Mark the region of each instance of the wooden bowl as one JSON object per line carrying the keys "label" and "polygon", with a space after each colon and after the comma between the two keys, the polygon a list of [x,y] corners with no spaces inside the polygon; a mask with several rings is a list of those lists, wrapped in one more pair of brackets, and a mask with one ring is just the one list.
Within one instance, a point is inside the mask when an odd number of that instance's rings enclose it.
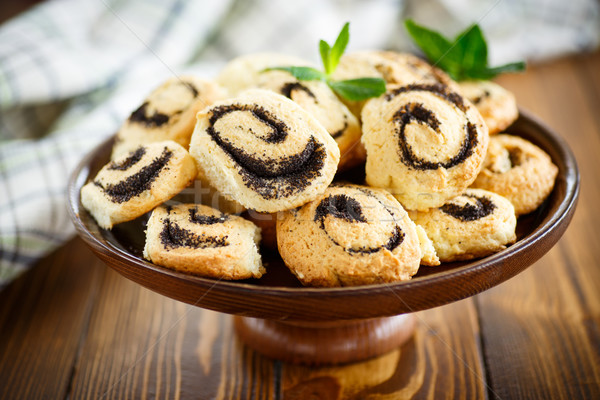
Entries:
{"label": "wooden bowl", "polygon": [[[191,276],[152,264],[142,258],[146,217],[115,226],[112,231],[101,229],[82,206],[80,200],[80,189],[109,159],[114,138],[107,140],[85,157],[74,171],[68,185],[68,195],[70,214],[79,234],[101,260],[124,276],[158,293],[192,305],[246,317],[235,319],[236,329],[244,341],[269,356],[308,363],[344,362],[373,356],[389,350],[408,338],[414,322],[411,318],[399,315],[439,306],[471,296],[490,288],[516,275],[544,255],[561,237],[573,216],[579,192],[579,174],[574,156],[562,138],[529,114],[522,112],[520,118],[507,131],[528,139],[547,152],[560,170],[551,196],[535,212],[519,218],[517,226],[518,241],[503,251],[484,258],[468,262],[446,263],[437,267],[422,267],[412,280],[398,283],[334,288],[304,288],[287,269],[276,252],[261,250],[268,271],[263,278],[243,281],[226,281]],[[325,355],[327,339],[331,343],[342,343],[336,355]],[[311,348],[299,355],[290,350],[290,343],[300,343],[297,347]],[[361,170],[350,172],[358,182],[362,179]],[[302,338],[314,342],[310,337],[318,337],[312,348]],[[343,342],[339,335],[345,335],[349,343]],[[364,342],[353,347],[354,342]]]}

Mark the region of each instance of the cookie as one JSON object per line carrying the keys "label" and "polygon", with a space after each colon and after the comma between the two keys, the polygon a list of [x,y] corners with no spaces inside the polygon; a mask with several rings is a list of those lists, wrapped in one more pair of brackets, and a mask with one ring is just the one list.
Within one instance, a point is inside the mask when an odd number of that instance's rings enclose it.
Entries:
{"label": "cookie", "polygon": [[365,156],[364,148],[360,142],[361,130],[357,119],[337,97],[327,84],[319,80],[311,81],[299,81],[288,72],[276,70],[264,71],[267,67],[288,66],[311,66],[305,61],[284,55],[263,53],[243,56],[233,60],[224,68],[219,77],[221,84],[229,89],[230,93],[234,95],[245,89],[252,88],[266,89],[285,96],[299,105],[320,122],[336,141],[340,150],[341,158],[337,169],[344,170],[365,161]]}
{"label": "cookie", "polygon": [[541,149],[523,138],[506,134],[491,136],[489,147],[483,168],[472,187],[488,190],[499,194],[510,200],[514,207],[517,215],[527,214],[537,209],[553,189],[558,169],[552,162],[551,157]]}
{"label": "cookie", "polygon": [[512,93],[495,83],[490,81],[463,81],[459,83],[460,91],[469,101],[476,106],[483,118],[488,128],[490,135],[498,133],[504,130],[509,126],[517,119],[519,114],[515,97]]}
{"label": "cookie", "polygon": [[441,206],[448,200],[462,193],[475,179],[483,164],[489,139],[487,129],[478,111],[459,94],[440,84],[414,84],[400,87],[390,87],[387,93],[379,98],[369,100],[362,111],[363,133],[362,140],[367,152],[366,169],[366,182],[371,186],[383,188],[392,192],[404,207],[410,210],[424,210]]}
{"label": "cookie", "polygon": [[504,249],[516,241],[516,217],[512,203],[500,195],[480,189],[467,189],[465,193],[456,197],[440,207],[426,211],[412,212],[411,216],[414,222],[423,228],[433,243],[437,255],[442,262],[465,260],[486,256]]}
{"label": "cookie", "polygon": [[214,187],[223,194],[230,197],[245,207],[260,212],[277,212],[300,206],[321,194],[331,182],[336,171],[339,160],[339,150],[334,140],[318,121],[290,99],[267,90],[251,89],[234,98],[219,102],[197,114],[198,120],[190,146],[190,152],[197,162],[200,173]]}
{"label": "cookie", "polygon": [[[417,83],[434,84],[439,83],[457,89],[456,83],[444,72],[412,54],[389,51],[367,51],[348,53],[343,55],[336,69],[333,74],[333,78],[337,80],[343,80],[369,77],[382,78],[390,85],[399,85],[403,86]],[[344,100],[352,112],[360,118],[362,108],[366,102],[362,101],[352,101]]]}
{"label": "cookie", "polygon": [[224,214],[210,207],[196,204],[180,204],[175,206],[159,206],[152,213],[147,225],[144,257],[151,262],[177,271],[200,276],[220,279],[233,280],[252,278],[260,278],[265,272],[258,249],[260,238],[260,229],[251,222],[237,216]]}
{"label": "cookie", "polygon": [[196,165],[193,159],[183,147],[172,141],[165,141],[147,144],[128,154],[122,156],[110,162],[102,168],[94,178],[81,189],[81,201],[84,207],[95,219],[100,227],[110,229],[116,224],[134,219],[150,211],[158,205],[173,197],[193,181],[197,173]]}
{"label": "cookie", "polygon": [[119,130],[112,154],[112,159],[131,151],[143,144],[167,140],[173,140],[187,149],[196,121],[196,113],[224,96],[223,91],[215,83],[190,76],[183,76],[169,79],[151,93],[137,109],[132,113]]}
{"label": "cookie", "polygon": [[418,271],[421,254],[415,225],[395,198],[385,191],[356,185],[332,185],[316,199],[300,208],[284,212],[282,219],[277,222],[277,243],[281,256],[288,267],[304,285],[326,287],[360,285],[400,281],[409,279]]}
{"label": "cookie", "polygon": [[226,89],[231,97],[235,96],[247,89],[256,87],[259,80],[265,69],[272,67],[283,66],[306,66],[315,67],[314,65],[300,58],[288,55],[276,53],[255,53],[237,57],[226,64],[219,74],[216,80],[219,85]]}

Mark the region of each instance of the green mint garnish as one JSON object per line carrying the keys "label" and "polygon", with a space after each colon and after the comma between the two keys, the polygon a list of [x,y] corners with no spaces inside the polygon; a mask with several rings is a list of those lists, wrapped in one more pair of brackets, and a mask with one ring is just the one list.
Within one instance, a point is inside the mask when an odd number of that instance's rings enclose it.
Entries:
{"label": "green mint garnish", "polygon": [[360,78],[356,79],[344,80],[338,81],[330,80],[326,83],[337,93],[348,100],[355,101],[364,100],[373,97],[377,97],[386,92],[385,81],[380,78]]}
{"label": "green mint garnish", "polygon": [[319,47],[320,52],[324,68],[327,75],[329,75],[333,73],[337,66],[341,57],[345,50],[349,41],[349,23],[346,23],[340,32],[332,48],[325,40],[320,40]]}
{"label": "green mint garnish", "polygon": [[489,67],[487,57],[487,44],[480,27],[476,24],[472,25],[456,37],[453,41],[436,32],[418,24],[408,18],[405,22],[405,27],[412,38],[432,64],[446,71],[454,80],[479,79],[485,80],[490,79],[504,72],[517,72],[525,69],[525,62],[517,62],[495,67]]}
{"label": "green mint garnish", "polygon": [[349,41],[349,23],[346,23],[340,32],[333,46],[322,39],[319,44],[319,49],[324,69],[324,73],[314,68],[298,66],[266,68],[266,71],[271,70],[280,70],[288,72],[299,80],[319,80],[323,81],[333,90],[345,99],[353,101],[357,101],[379,96],[384,93],[386,89],[384,80],[380,78],[364,78],[345,80],[333,80],[331,76],[337,67]]}

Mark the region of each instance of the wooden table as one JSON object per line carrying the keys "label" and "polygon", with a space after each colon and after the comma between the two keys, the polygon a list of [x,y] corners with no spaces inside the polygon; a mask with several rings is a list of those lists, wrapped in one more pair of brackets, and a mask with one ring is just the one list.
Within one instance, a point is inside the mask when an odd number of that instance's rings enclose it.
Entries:
{"label": "wooden table", "polygon": [[13,399],[147,398],[252,399],[292,399],[501,398],[536,398],[549,399],[600,398],[600,268],[596,257],[600,257],[600,178],[600,52],[590,55],[573,57],[530,68],[526,74],[501,77],[498,81],[516,94],[519,104],[542,118],[566,138],[577,158],[582,176],[582,189],[577,213],[563,238],[547,255],[523,273],[505,283],[472,298],[417,314],[418,326],[415,337],[399,349],[378,358],[361,363],[329,368],[308,368],[269,360],[244,347],[233,334],[232,317],[179,303],[145,289],[125,279],[98,261],[79,239],[71,240],[0,294],[0,398]]}

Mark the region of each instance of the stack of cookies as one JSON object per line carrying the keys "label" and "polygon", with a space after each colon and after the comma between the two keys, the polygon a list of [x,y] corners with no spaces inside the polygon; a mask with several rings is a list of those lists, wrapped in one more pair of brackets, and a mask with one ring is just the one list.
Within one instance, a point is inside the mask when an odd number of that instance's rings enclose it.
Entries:
{"label": "stack of cookies", "polygon": [[[380,97],[358,102],[341,99],[322,81],[300,81],[285,71],[268,68],[311,64],[295,58],[276,54],[249,55],[230,61],[214,82],[189,76],[170,79],[151,93],[123,124],[117,135],[111,161],[81,190],[81,202],[103,229],[149,214],[144,255],[149,262],[186,273],[219,279],[259,278],[268,271],[261,263],[261,248],[279,252],[286,265],[304,285],[325,287],[372,284],[408,280],[423,266],[487,256],[515,242],[517,216],[535,211],[552,190],[558,170],[546,153],[522,138],[500,133],[518,117],[515,99],[508,91],[491,82],[454,82],[443,72],[412,55],[385,51],[365,51],[344,55],[335,73],[337,79],[376,77],[386,80],[387,92]],[[336,174],[351,168],[365,169],[365,182],[337,182]],[[204,192],[188,202],[172,200],[178,193],[195,186]]]}

